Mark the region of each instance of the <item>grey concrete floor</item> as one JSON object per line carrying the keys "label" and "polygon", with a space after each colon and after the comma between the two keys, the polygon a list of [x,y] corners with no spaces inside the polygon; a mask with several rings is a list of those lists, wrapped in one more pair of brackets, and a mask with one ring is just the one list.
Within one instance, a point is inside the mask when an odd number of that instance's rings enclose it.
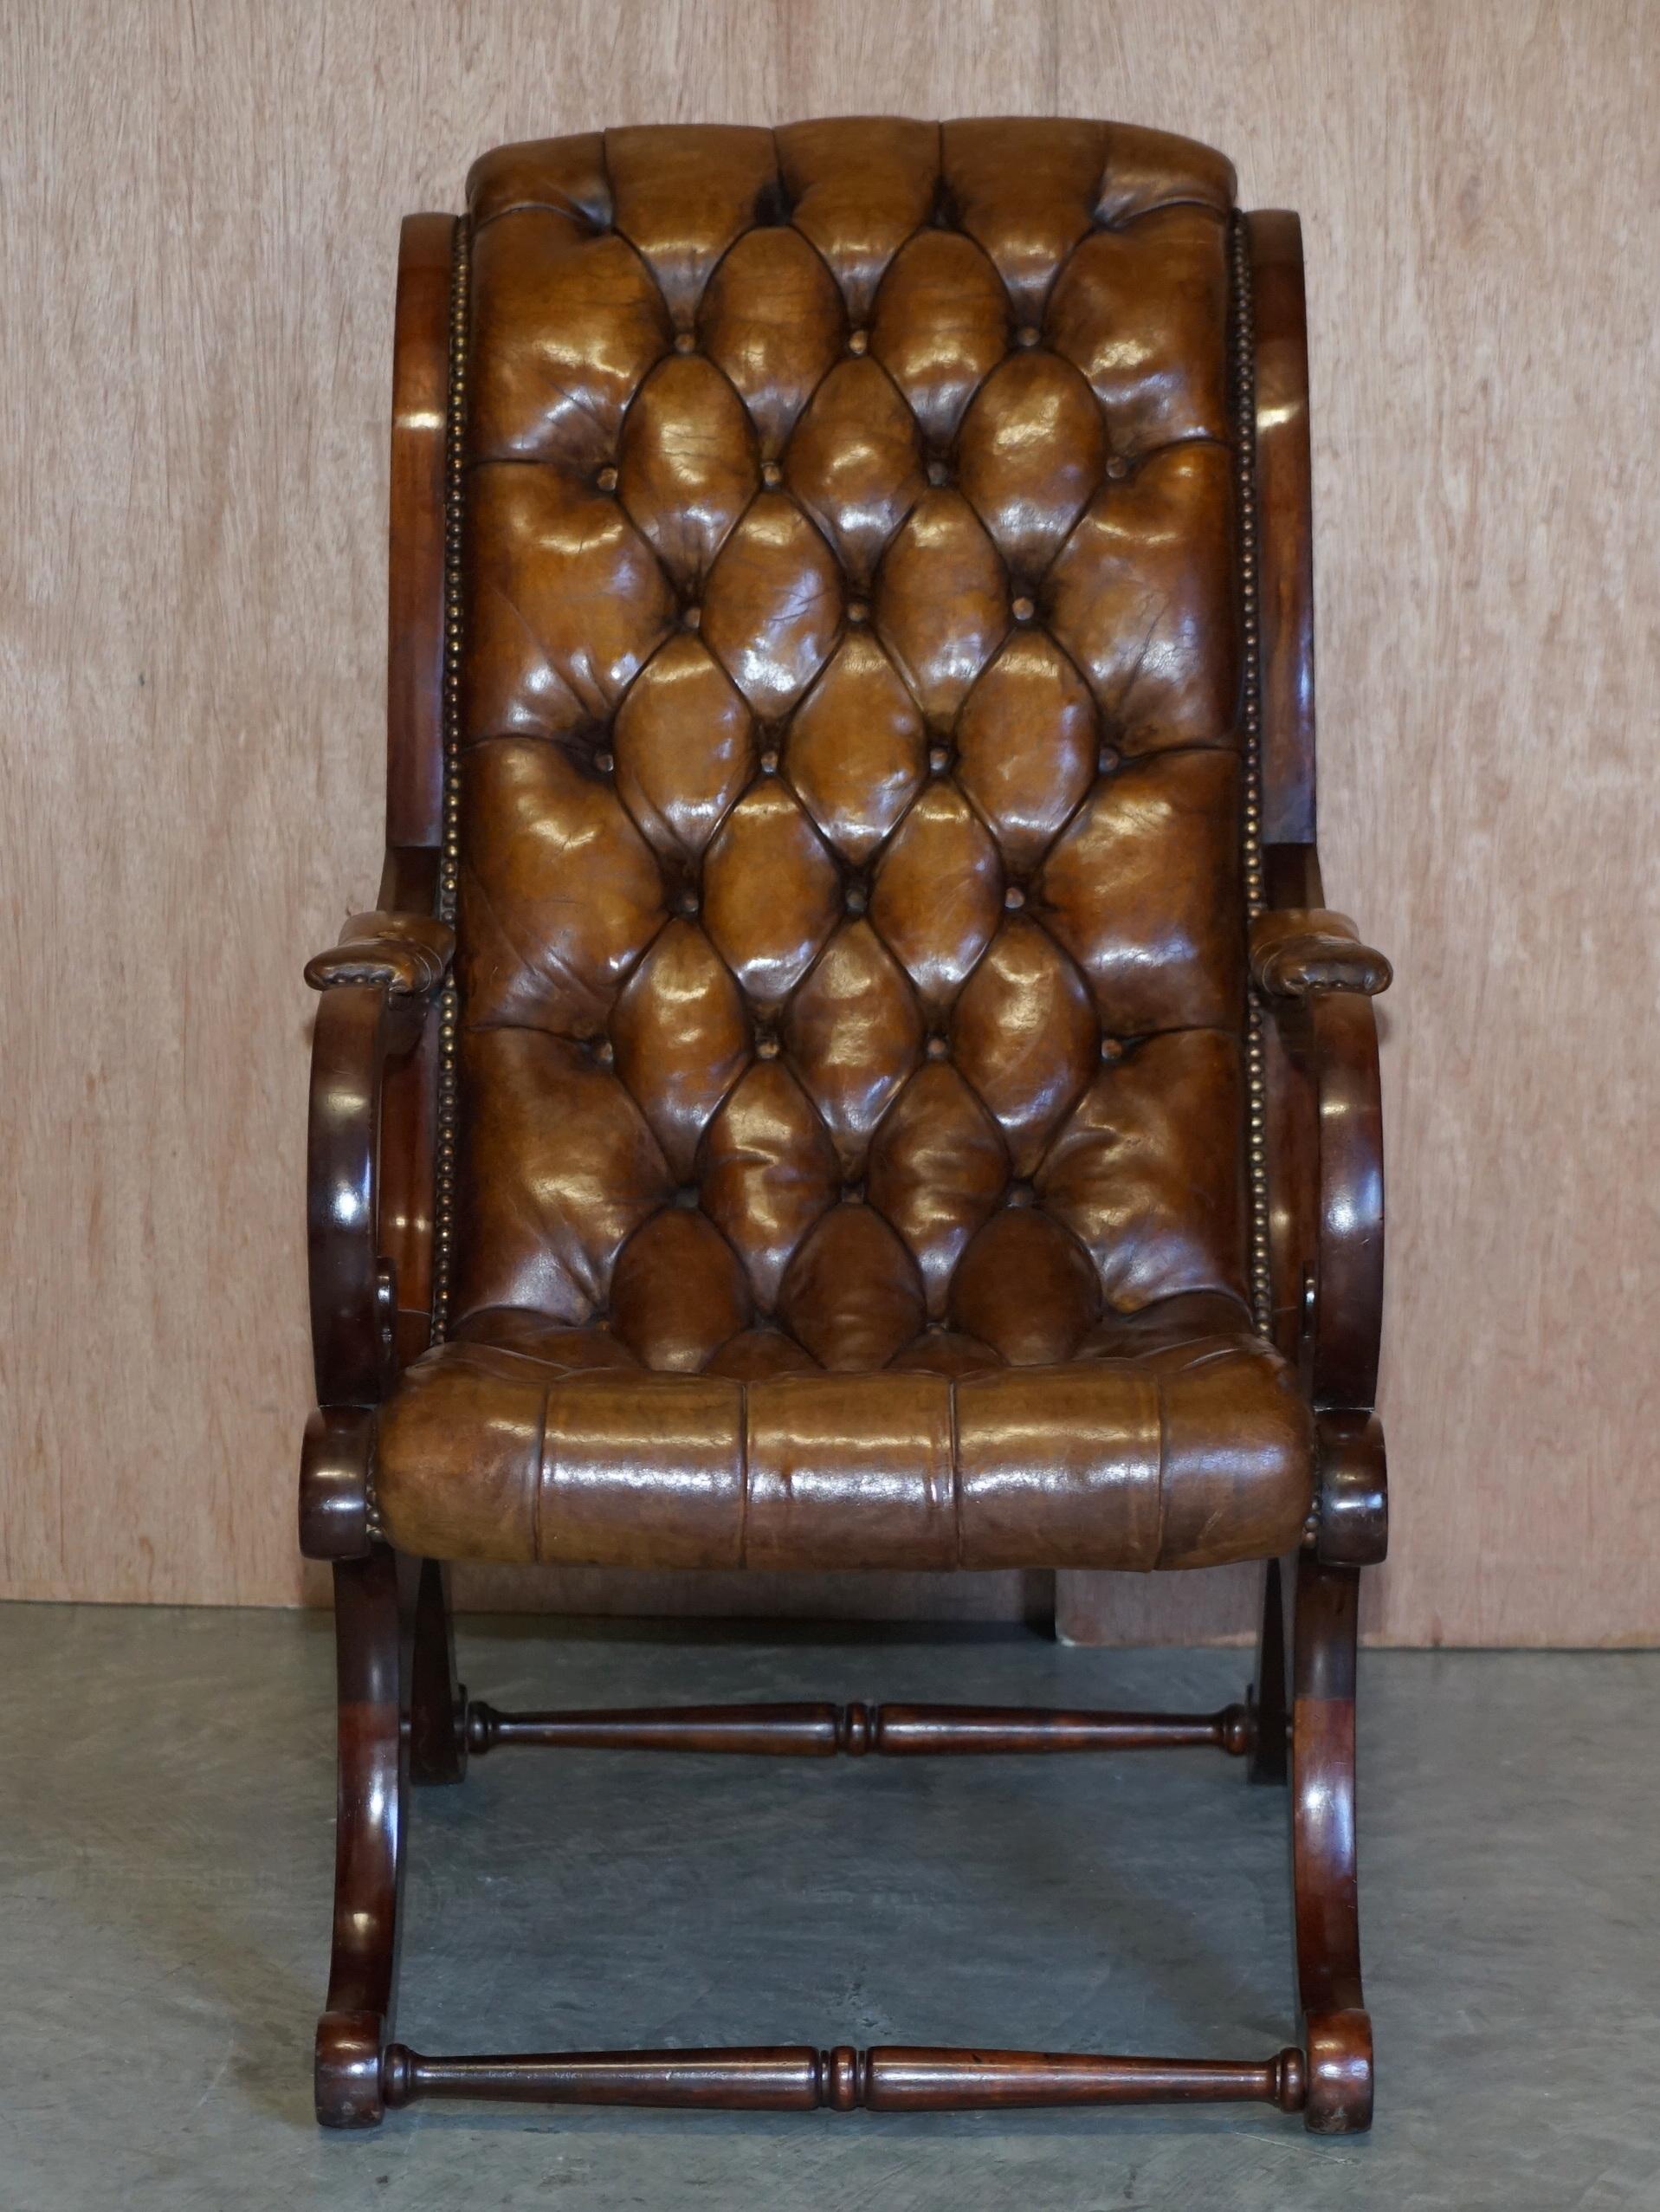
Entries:
{"label": "grey concrete floor", "polygon": [[[308,2045],[324,1977],[332,1845],[331,1638],[326,1619],[274,1614],[0,1607],[0,1667],[10,1687],[0,1751],[0,2198],[3,2212],[78,2212],[79,2208],[520,2207],[1119,2208],[1602,2212],[1660,2206],[1659,1787],[1652,1732],[1660,1655],[1373,1654],[1363,1659],[1362,1877],[1368,1985],[1379,2047],[1379,2122],[1370,2138],[1323,2143],[1256,2109],[932,2117],[687,2115],[417,2107],[366,2136],[323,2136],[309,2115]],[[1055,1760],[811,1763],[508,1752],[478,1765],[465,1788],[417,1796],[398,2031],[430,2050],[771,2041],[967,2042],[1260,2056],[1292,2037],[1283,1801],[1212,1753]],[[1212,1704],[1239,1691],[1241,1654],[1083,1653],[1026,1633],[678,1633],[497,1621],[463,1625],[463,1667],[473,1691],[507,1704],[827,1696]]]}

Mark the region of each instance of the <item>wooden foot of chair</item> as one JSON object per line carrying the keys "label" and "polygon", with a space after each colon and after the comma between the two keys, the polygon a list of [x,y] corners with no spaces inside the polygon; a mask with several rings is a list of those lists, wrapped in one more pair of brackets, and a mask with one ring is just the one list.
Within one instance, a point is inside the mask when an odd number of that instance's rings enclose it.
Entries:
{"label": "wooden foot of chair", "polygon": [[398,1565],[391,1552],[378,1548],[367,1557],[337,1562],[333,1569],[339,1708],[338,1817],[333,1944],[326,2006],[316,2030],[314,2082],[317,2118],[326,2127],[376,2125],[383,2117],[383,2057],[390,2029],[397,1962],[397,1921],[405,1826],[407,1759],[404,1745],[405,1607],[400,1605]]}
{"label": "wooden foot of chair", "polygon": [[1306,2127],[1316,2133],[1361,2132],[1371,2125],[1373,2094],[1372,2031],[1362,1990],[1359,1931],[1355,1811],[1355,1672],[1359,1569],[1326,1565],[1307,1552],[1296,1562],[1291,1763],[1293,1872],[1298,1993],[1304,2027],[1307,2069]]}

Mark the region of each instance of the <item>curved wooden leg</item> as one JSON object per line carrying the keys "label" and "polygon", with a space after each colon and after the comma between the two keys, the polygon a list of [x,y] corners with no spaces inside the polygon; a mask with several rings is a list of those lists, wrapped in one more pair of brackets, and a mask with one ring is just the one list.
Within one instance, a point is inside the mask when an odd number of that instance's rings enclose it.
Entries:
{"label": "curved wooden leg", "polygon": [[1284,1786],[1289,1775],[1289,1735],[1286,1685],[1283,1583],[1280,1561],[1271,1560],[1266,1566],[1256,1676],[1247,1700],[1250,1720],[1250,1747],[1247,1771],[1250,1782]]}
{"label": "curved wooden leg", "polygon": [[390,2033],[397,1955],[397,1905],[404,1853],[407,1769],[402,1722],[404,1671],[397,1560],[390,1550],[378,1548],[367,1558],[336,1562],[334,1575],[339,1721],[337,1847],[332,1955],[326,2006],[316,2029],[314,2080],[317,2118],[326,2127],[371,2126],[383,2118],[382,2053]]}
{"label": "curved wooden leg", "polygon": [[1291,1765],[1293,1870],[1299,2004],[1303,2016],[1307,2067],[1306,2127],[1329,2135],[1365,2131],[1372,2124],[1373,2044],[1361,1983],[1356,1864],[1354,1693],[1359,1569],[1327,1565],[1306,1552],[1298,1558],[1295,1574]]}
{"label": "curved wooden leg", "polygon": [[446,1573],[441,1563],[430,1559],[421,1562],[414,1594],[410,1696],[410,1775],[415,1785],[455,1783],[464,1779],[467,1763],[466,1697],[457,1678]]}

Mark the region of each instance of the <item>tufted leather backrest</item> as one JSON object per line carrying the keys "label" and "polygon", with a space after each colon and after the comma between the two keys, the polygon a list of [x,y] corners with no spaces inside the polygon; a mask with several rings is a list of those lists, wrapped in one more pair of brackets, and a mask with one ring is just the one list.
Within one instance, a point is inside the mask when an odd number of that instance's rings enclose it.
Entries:
{"label": "tufted leather backrest", "polygon": [[459,1166],[453,1311],[462,1335],[488,1310],[521,1309],[526,1329],[602,1325],[647,1366],[726,1374],[1064,1361],[1111,1342],[1113,1317],[1193,1290],[1245,1302],[1240,672],[1226,344],[1230,168],[1189,141],[1087,122],[852,120],[785,128],[635,128],[500,149],[472,172],[461,720]]}

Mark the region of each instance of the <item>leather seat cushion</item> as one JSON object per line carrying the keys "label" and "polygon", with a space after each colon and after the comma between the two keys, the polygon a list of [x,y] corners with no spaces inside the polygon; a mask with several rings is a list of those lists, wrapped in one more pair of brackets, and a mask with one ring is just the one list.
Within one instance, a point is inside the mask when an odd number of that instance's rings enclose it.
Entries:
{"label": "leather seat cushion", "polygon": [[484,1312],[412,1366],[381,1418],[376,1493],[385,1533],[401,1549],[430,1556],[648,1568],[1185,1568],[1281,1554],[1295,1544],[1313,1493],[1312,1420],[1286,1363],[1256,1337],[1230,1297],[1180,1297],[1097,1323],[1064,1362],[1015,1366],[959,1329],[927,1329],[879,1372],[830,1372],[783,1331],[752,1328],[730,1339],[701,1372],[649,1370],[609,1328],[563,1326],[522,1310]]}

